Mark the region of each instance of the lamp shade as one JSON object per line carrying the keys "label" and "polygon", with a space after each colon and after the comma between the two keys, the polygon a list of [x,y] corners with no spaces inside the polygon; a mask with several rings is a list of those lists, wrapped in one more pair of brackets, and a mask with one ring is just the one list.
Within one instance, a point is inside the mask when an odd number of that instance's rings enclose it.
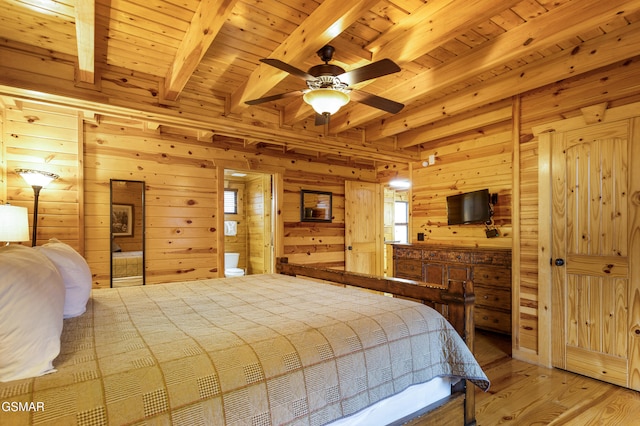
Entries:
{"label": "lamp shade", "polygon": [[22,177],[29,185],[34,186],[45,187],[52,181],[58,178],[58,175],[51,173],[47,172],[28,169],[19,169],[15,171],[22,176]]}
{"label": "lamp shade", "polygon": [[319,88],[310,91],[304,94],[303,98],[306,103],[312,106],[315,111],[319,114],[334,114],[343,106],[349,102],[350,98],[348,94],[342,91],[329,88]]}
{"label": "lamp shade", "polygon": [[0,241],[7,242],[14,242],[29,241],[28,211],[26,207],[12,206],[8,204],[0,205]]}

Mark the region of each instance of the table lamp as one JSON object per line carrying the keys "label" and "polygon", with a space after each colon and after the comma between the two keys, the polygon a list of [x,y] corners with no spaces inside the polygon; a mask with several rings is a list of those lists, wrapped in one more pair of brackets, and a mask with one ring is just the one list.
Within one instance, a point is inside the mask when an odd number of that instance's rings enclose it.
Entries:
{"label": "table lamp", "polygon": [[11,242],[16,242],[29,241],[28,209],[25,207],[14,206],[7,204],[3,205],[0,205],[0,242],[6,242],[6,246]]}

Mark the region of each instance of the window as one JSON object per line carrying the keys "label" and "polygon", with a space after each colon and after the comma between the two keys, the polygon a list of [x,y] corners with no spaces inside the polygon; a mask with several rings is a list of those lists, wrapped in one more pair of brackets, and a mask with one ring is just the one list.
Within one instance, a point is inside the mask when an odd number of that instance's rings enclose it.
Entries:
{"label": "window", "polygon": [[395,201],[394,206],[395,209],[394,214],[394,240],[400,243],[404,244],[408,243],[408,202],[404,201]]}
{"label": "window", "polygon": [[238,196],[238,192],[237,189],[224,189],[224,214],[238,214],[238,204],[237,200]]}

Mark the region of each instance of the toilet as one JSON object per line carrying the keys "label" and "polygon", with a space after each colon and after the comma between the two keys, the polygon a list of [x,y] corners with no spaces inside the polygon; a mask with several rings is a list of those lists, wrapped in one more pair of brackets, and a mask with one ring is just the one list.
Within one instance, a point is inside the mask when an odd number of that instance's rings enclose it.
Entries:
{"label": "toilet", "polygon": [[243,269],[237,267],[239,259],[240,253],[225,253],[225,277],[233,277],[244,276],[245,273]]}

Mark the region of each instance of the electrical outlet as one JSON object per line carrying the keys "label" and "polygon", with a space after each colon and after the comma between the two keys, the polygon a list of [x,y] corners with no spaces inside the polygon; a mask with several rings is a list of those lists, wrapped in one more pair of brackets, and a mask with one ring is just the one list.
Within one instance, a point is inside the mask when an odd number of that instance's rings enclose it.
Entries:
{"label": "electrical outlet", "polygon": [[499,236],[499,231],[496,229],[488,229],[484,232],[486,232],[486,237],[489,238],[494,238]]}
{"label": "electrical outlet", "polygon": [[424,241],[425,239],[425,234],[423,233],[417,233],[417,240],[420,241]]}

